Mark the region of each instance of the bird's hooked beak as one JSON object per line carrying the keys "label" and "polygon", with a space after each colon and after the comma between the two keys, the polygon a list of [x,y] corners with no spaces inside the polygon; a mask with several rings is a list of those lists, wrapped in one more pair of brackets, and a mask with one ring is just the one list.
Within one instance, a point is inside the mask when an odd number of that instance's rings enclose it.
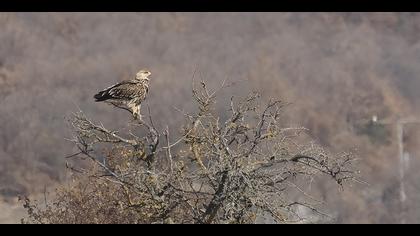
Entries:
{"label": "bird's hooked beak", "polygon": [[145,75],[145,80],[148,81],[150,80],[149,77],[151,74],[150,70],[149,72],[148,70],[146,77]]}

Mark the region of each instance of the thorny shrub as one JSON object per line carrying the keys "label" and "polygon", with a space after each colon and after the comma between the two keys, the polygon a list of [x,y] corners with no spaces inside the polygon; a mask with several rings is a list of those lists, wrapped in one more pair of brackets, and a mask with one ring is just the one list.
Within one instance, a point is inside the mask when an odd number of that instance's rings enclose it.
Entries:
{"label": "thorny shrub", "polygon": [[[67,164],[73,175],[72,182],[58,189],[53,200],[42,206],[26,197],[22,198],[24,206],[28,211],[28,218],[21,220],[25,223],[256,223],[260,217],[268,217],[273,223],[301,221],[305,217],[299,214],[298,207],[303,207],[322,215],[317,207],[318,203],[299,187],[299,183],[313,181],[314,177],[327,175],[341,187],[348,181],[357,181],[353,163],[355,159],[351,153],[331,154],[311,140],[304,127],[283,127],[282,116],[286,103],[276,100],[271,100],[263,105],[257,92],[238,100],[232,97],[225,120],[215,113],[214,106],[216,95],[223,89],[210,90],[203,81],[198,87],[193,83],[193,100],[196,105],[196,112],[192,114],[184,113],[185,122],[178,140],[171,141],[169,129],[158,131],[155,127],[150,109],[148,119],[129,121],[130,130],[126,133],[115,130],[110,130],[86,117],[82,111],[75,113],[69,121],[74,132],[73,140],[79,151],[70,158],[81,158],[90,163],[87,167],[77,168]],[[296,192],[301,194],[297,199]]]}

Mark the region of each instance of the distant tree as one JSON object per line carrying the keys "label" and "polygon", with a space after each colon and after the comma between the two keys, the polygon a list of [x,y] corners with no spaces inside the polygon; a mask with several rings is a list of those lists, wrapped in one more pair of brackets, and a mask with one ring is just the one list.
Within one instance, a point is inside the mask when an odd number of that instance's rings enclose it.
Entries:
{"label": "distant tree", "polygon": [[385,145],[389,145],[391,142],[390,137],[391,139],[391,132],[388,127],[384,124],[377,121],[373,119],[366,123],[362,125],[357,126],[356,128],[357,134],[362,135],[367,135],[373,144]]}
{"label": "distant tree", "polygon": [[[180,137],[173,141],[168,128],[160,132],[155,126],[150,109],[147,118],[128,122],[130,129],[125,132],[108,129],[101,124],[91,120],[81,111],[75,113],[69,121],[74,132],[73,141],[79,151],[70,158],[82,158],[90,163],[82,169],[68,164],[68,168],[73,172],[73,182],[59,188],[52,202],[47,202],[45,207],[26,197],[22,198],[24,206],[28,211],[28,217],[21,221],[25,223],[256,223],[260,217],[268,217],[273,223],[301,221],[305,216],[299,215],[298,208],[304,207],[318,214],[323,214],[318,207],[319,202],[315,200],[299,187],[298,182],[308,183],[319,175],[327,175],[340,186],[349,181],[357,181],[353,163],[354,157],[352,153],[331,154],[310,140],[303,127],[283,127],[281,117],[286,103],[278,100],[271,100],[263,106],[259,94],[253,93],[242,99],[231,98],[227,118],[223,119],[215,114],[214,107],[216,96],[226,85],[211,91],[203,81],[198,87],[193,81],[192,95],[196,106],[196,113],[185,113],[185,123]],[[296,192],[300,193],[299,198],[294,197]]]}

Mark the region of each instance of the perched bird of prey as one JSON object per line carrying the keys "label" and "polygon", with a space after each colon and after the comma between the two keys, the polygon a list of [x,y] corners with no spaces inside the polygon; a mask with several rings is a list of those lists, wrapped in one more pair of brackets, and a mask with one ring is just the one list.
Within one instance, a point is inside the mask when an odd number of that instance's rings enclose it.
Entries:
{"label": "perched bird of prey", "polygon": [[135,119],[141,119],[140,109],[142,101],[144,101],[148,92],[149,88],[149,78],[148,78],[151,74],[151,72],[147,70],[140,70],[136,75],[134,79],[130,80],[126,80],[109,87],[97,93],[94,97],[96,102],[106,102],[118,107],[127,107],[132,113]]}

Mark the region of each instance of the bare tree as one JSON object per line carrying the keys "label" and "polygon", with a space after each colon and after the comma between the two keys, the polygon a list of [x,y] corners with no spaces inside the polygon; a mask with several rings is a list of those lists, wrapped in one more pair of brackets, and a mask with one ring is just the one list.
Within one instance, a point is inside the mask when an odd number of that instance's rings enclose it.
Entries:
{"label": "bare tree", "polygon": [[[25,197],[24,206],[28,209],[29,217],[23,222],[46,223],[255,223],[259,216],[268,216],[275,222],[288,222],[302,220],[304,216],[300,216],[297,210],[298,206],[307,208],[319,214],[324,214],[316,207],[319,202],[315,200],[298,185],[300,181],[309,182],[319,175],[327,175],[341,187],[346,181],[357,181],[353,163],[355,159],[351,153],[344,153],[333,155],[311,141],[303,127],[283,127],[281,119],[286,103],[278,100],[271,100],[262,106],[259,94],[253,93],[242,99],[231,98],[227,119],[222,120],[214,110],[216,95],[226,86],[225,82],[220,89],[210,90],[203,81],[198,86],[193,82],[192,96],[196,106],[196,112],[191,114],[184,112],[185,122],[181,136],[173,141],[168,127],[161,132],[155,127],[150,109],[147,120],[131,121],[129,125],[130,131],[123,133],[116,130],[111,130],[91,120],[81,110],[73,115],[70,122],[74,135],[72,139],[79,151],[68,158],[81,158],[90,160],[92,165],[86,168],[78,168],[68,164],[75,176],[75,183],[58,191],[55,200],[43,209]],[[300,193],[299,199],[295,197],[294,192]]]}

